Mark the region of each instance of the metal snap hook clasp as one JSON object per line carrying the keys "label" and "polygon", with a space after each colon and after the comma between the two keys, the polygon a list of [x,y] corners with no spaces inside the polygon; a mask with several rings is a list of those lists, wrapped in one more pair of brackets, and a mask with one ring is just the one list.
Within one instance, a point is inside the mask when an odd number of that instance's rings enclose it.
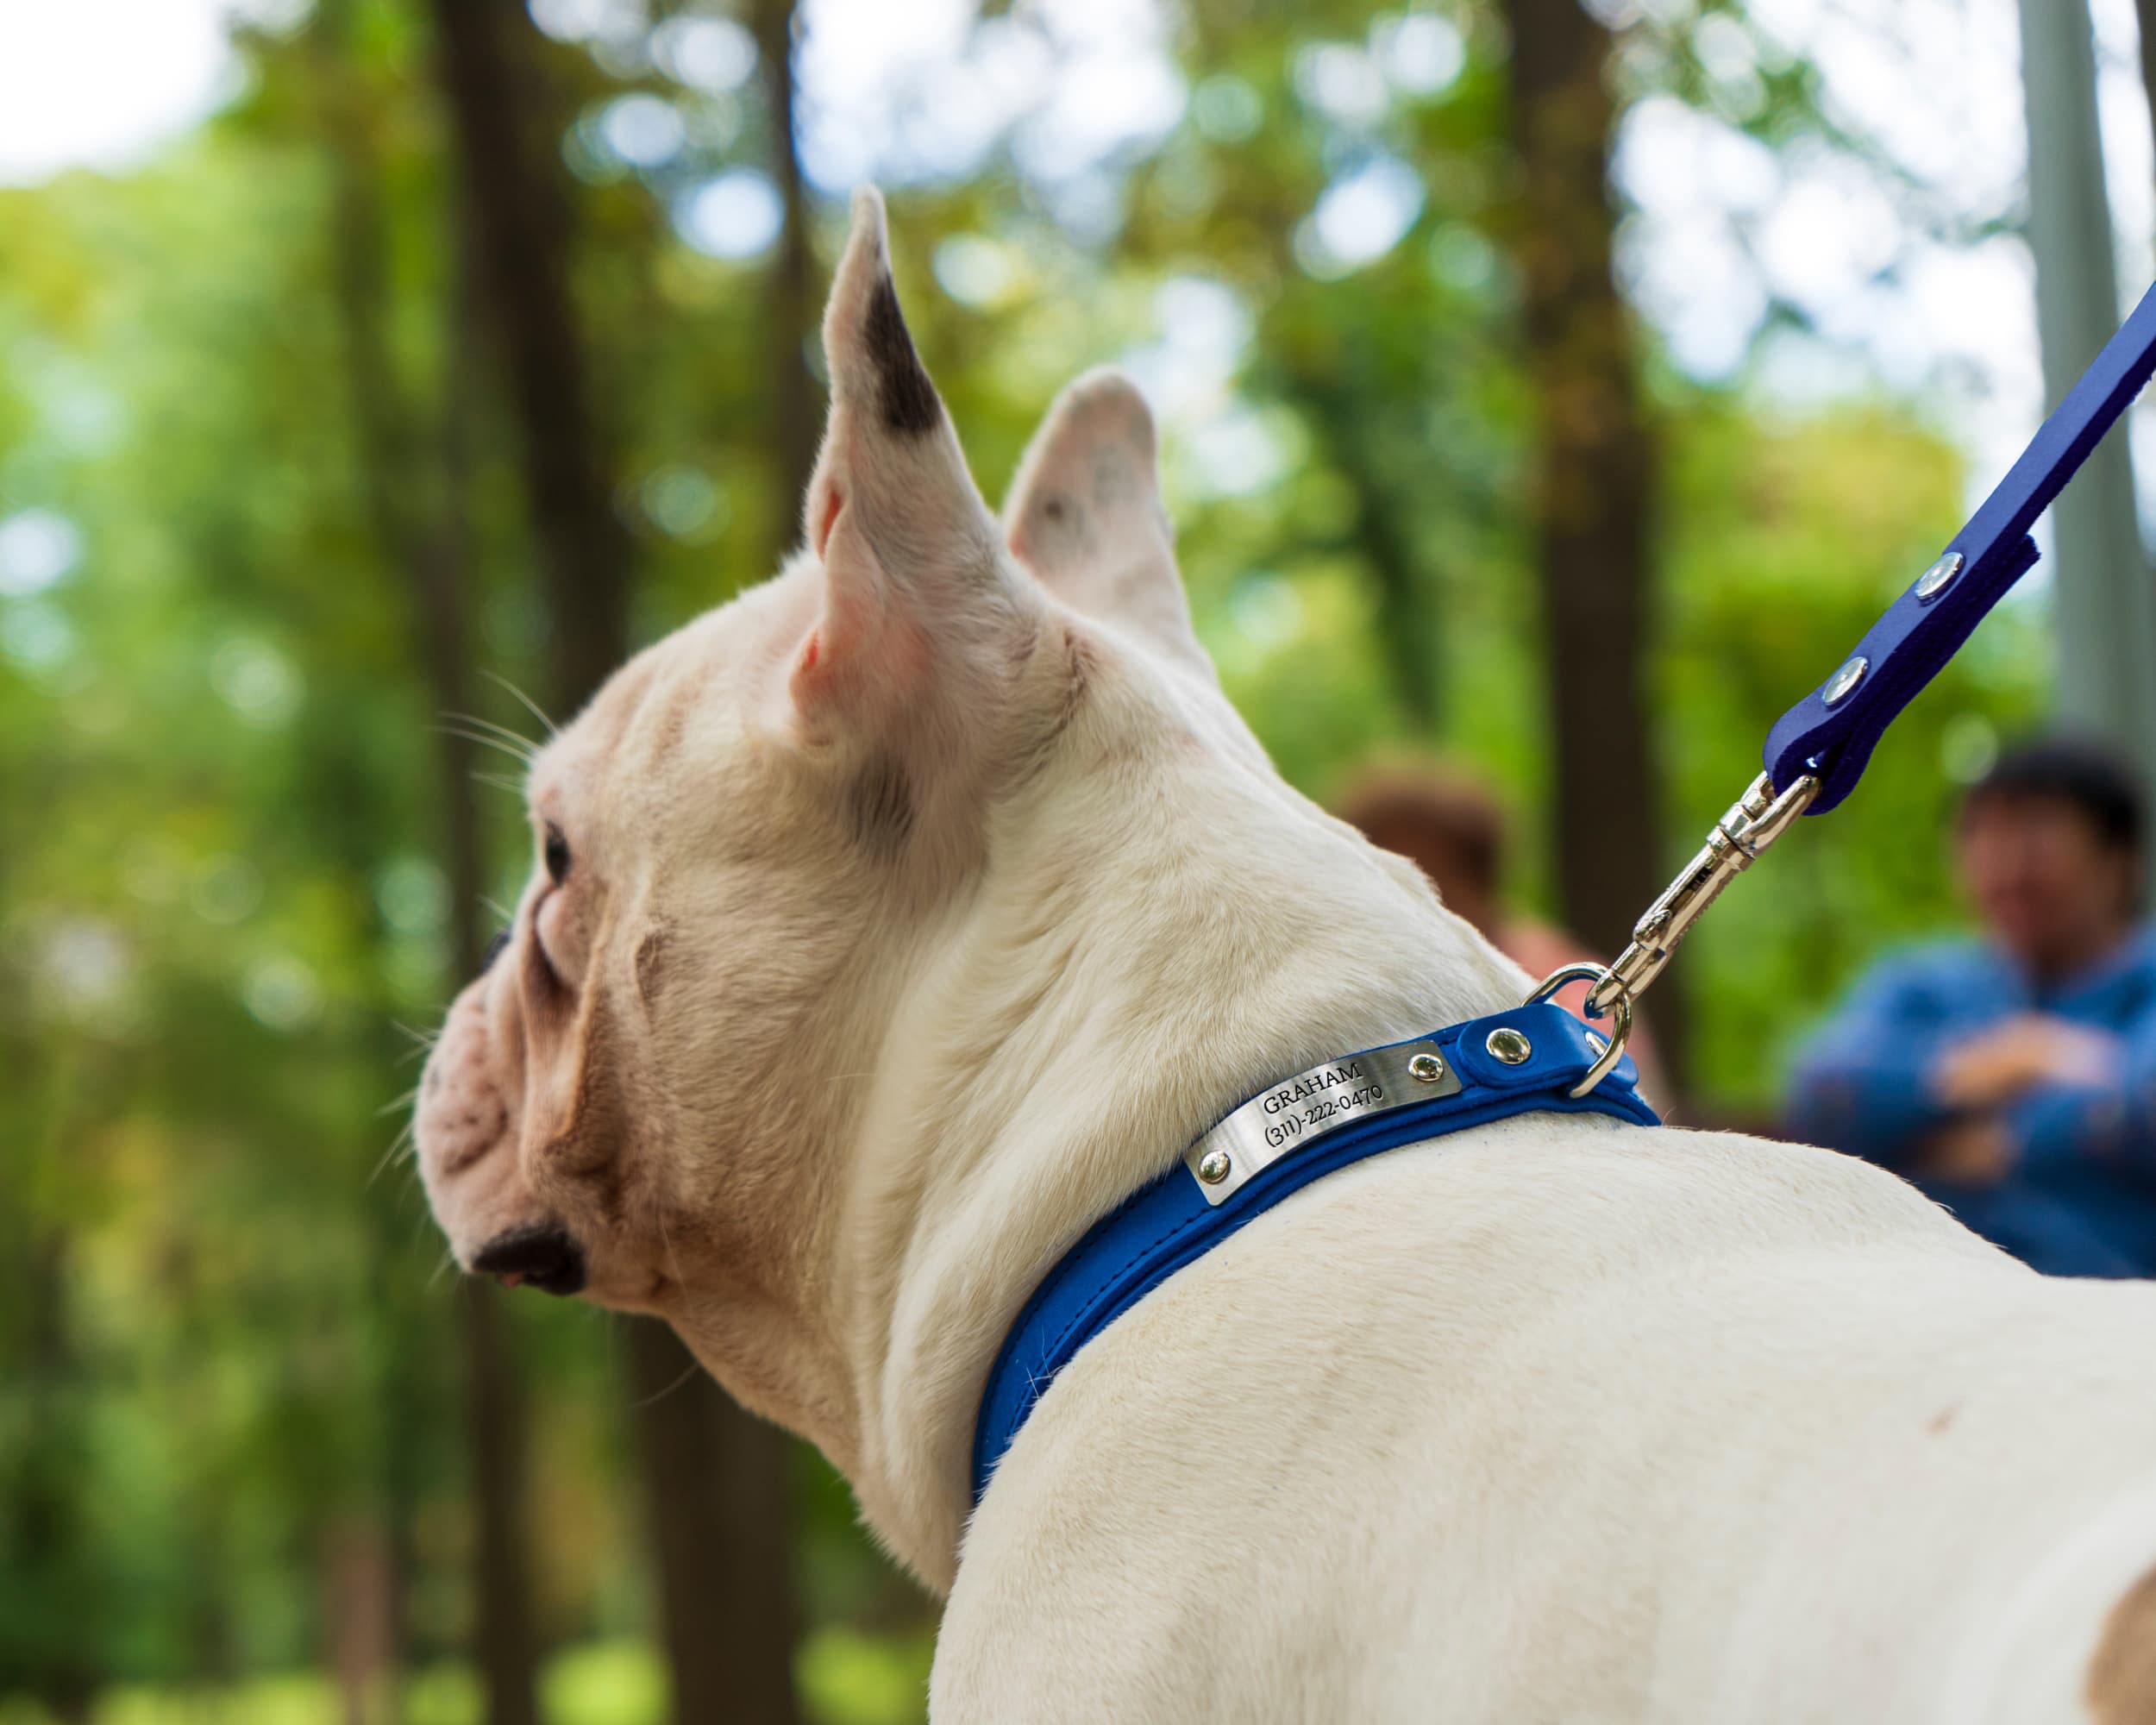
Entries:
{"label": "metal snap hook clasp", "polygon": [[[1614,994],[1611,1008],[1612,1031],[1608,1040],[1578,1085],[1567,1093],[1571,1099],[1579,1099],[1594,1090],[1622,1058],[1632,1026],[1631,993],[1620,986]],[[1613,977],[1613,972],[1606,966],[1583,963],[1564,965],[1543,980],[1522,1004],[1539,1004],[1574,981],[1586,981],[1598,987]]]}

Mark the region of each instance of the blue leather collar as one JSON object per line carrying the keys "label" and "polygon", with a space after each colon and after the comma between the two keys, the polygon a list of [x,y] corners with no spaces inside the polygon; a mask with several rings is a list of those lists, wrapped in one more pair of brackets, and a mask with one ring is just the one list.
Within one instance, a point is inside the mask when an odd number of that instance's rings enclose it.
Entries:
{"label": "blue leather collar", "polygon": [[[1217,1202],[1210,1201],[1193,1156],[1137,1192],[1093,1226],[1060,1260],[1024,1307],[990,1371],[976,1421],[973,1454],[974,1502],[977,1504],[999,1463],[1042,1394],[1084,1344],[1164,1279],[1305,1185],[1367,1156],[1531,1111],[1600,1113],[1641,1125],[1659,1125],[1658,1116],[1637,1094],[1634,1063],[1626,1057],[1585,1097],[1569,1095],[1602,1051],[1589,1029],[1562,1007],[1545,1002],[1521,1007],[1411,1040],[1343,1057],[1262,1093],[1284,1151]],[[1432,1093],[1401,1103],[1382,1099],[1358,1115],[1352,1109],[1388,1074],[1407,1069],[1411,1059],[1419,1074],[1438,1075]]]}

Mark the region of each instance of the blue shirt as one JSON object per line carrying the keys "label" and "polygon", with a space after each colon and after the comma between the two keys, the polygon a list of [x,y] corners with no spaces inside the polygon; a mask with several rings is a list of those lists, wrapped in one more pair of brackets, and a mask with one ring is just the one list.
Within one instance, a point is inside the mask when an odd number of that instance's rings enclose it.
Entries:
{"label": "blue shirt", "polygon": [[2003,951],[1974,940],[1947,943],[1891,956],[1873,968],[1802,1051],[1788,1113],[1797,1134],[1908,1174],[1925,1137],[1958,1117],[1933,1095],[1930,1076],[1942,1054],[1956,1044],[2014,1015],[2039,1012],[2113,1034],[2120,1054],[2107,1077],[2084,1083],[2046,1082],[2023,1093],[2000,1113],[2015,1154],[2010,1173],[1994,1185],[1916,1181],[1977,1230],[2049,1274],[2156,1276],[2156,935],[2141,931],[2085,972],[2050,986],[2037,984]]}

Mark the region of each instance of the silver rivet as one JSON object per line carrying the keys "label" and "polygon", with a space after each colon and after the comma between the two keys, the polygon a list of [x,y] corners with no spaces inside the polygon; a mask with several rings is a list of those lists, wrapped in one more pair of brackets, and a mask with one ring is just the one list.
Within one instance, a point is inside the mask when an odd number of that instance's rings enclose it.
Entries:
{"label": "silver rivet", "polygon": [[1218,1184],[1228,1177],[1232,1167],[1230,1157],[1225,1151],[1216,1149],[1207,1152],[1200,1161],[1198,1170],[1200,1179],[1209,1184]]}
{"label": "silver rivet", "polygon": [[1445,1075],[1445,1064],[1440,1057],[1430,1053],[1420,1053],[1411,1057],[1407,1064],[1407,1070],[1411,1076],[1421,1082],[1431,1083],[1441,1081]]}
{"label": "silver rivet", "polygon": [[1964,558],[1959,552],[1950,552],[1943,555],[1916,580],[1913,591],[1919,600],[1928,600],[1945,589],[1960,572],[1964,566]]}
{"label": "silver rivet", "polygon": [[1607,1051],[1608,1044],[1605,1039],[1589,1030],[1584,1033],[1584,1038],[1592,1051],[1598,1056]]}
{"label": "silver rivet", "polygon": [[1869,670],[1869,662],[1863,655],[1858,655],[1847,661],[1826,684],[1821,693],[1824,703],[1830,706],[1836,705],[1856,689]]}
{"label": "silver rivet", "polygon": [[1486,1042],[1487,1051],[1496,1059],[1508,1065],[1521,1064],[1529,1059],[1532,1052],[1532,1044],[1526,1036],[1514,1028],[1501,1026],[1489,1033]]}

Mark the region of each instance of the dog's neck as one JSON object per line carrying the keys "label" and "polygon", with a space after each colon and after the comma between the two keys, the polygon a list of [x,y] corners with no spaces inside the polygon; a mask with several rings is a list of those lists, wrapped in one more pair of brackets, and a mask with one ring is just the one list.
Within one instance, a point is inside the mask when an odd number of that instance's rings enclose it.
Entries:
{"label": "dog's neck", "polygon": [[1519,996],[1520,973],[1438,903],[1411,868],[1375,849],[1284,785],[1219,693],[1111,645],[1086,706],[1050,767],[996,813],[981,887],[922,940],[849,1155],[853,1185],[834,1259],[856,1428],[843,1446],[868,1519],[897,1553],[939,1591],[951,1584],[970,1497],[968,1453],[977,1401],[994,1353],[1024,1300],[1085,1226],[1175,1161],[1212,1120],[1268,1082],[1325,1058],[1489,1012]]}

